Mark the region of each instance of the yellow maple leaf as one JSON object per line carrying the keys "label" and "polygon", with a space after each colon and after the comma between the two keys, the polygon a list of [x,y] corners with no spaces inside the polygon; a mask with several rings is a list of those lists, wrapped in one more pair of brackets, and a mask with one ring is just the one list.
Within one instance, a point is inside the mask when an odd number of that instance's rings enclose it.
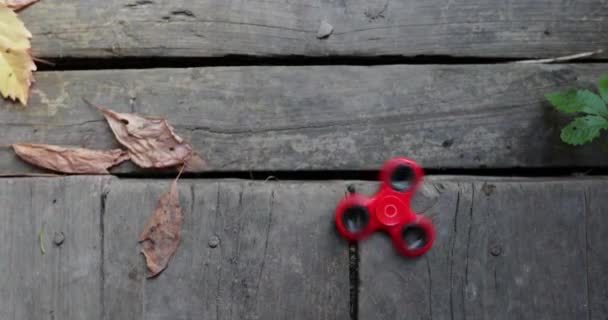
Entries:
{"label": "yellow maple leaf", "polygon": [[27,104],[29,89],[33,80],[33,76],[32,72],[36,70],[36,66],[31,55],[31,48],[30,39],[32,35],[25,27],[23,23],[6,3],[0,3],[0,93],[5,98],[10,98],[14,100],[19,100],[23,105]]}

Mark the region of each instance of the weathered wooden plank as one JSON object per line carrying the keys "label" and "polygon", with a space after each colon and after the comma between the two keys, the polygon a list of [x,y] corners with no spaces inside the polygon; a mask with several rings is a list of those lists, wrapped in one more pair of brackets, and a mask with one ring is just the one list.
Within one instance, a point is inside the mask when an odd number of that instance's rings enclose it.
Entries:
{"label": "weathered wooden plank", "polygon": [[585,196],[585,214],[587,231],[586,236],[586,258],[588,274],[588,283],[589,309],[590,307],[589,319],[598,320],[605,318],[608,313],[608,275],[606,272],[606,266],[608,266],[608,214],[608,190],[604,185],[598,184],[588,184],[584,186]]}
{"label": "weathered wooden plank", "polygon": [[[605,152],[599,144],[576,148],[561,143],[558,132],[567,119],[550,107],[542,95],[547,92],[568,87],[594,87],[596,79],[606,68],[603,64],[567,65],[501,65],[442,66],[438,65],[357,67],[350,66],[288,67],[252,67],[140,70],[40,72],[28,108],[0,101],[1,144],[32,142],[75,145],[93,148],[108,148],[118,146],[101,115],[82,101],[83,97],[119,110],[166,116],[183,137],[190,140],[208,163],[210,171],[255,170],[347,170],[376,169],[388,157],[401,154],[414,158],[428,168],[607,166]],[[20,162],[9,148],[0,148],[0,173],[31,172],[32,168]],[[123,166],[113,172],[133,172],[134,166]]]}
{"label": "weathered wooden plank", "polygon": [[[167,180],[123,180],[94,177],[73,177],[45,179],[0,179],[0,216],[5,222],[0,229],[0,315],[3,319],[185,319],[298,318],[343,319],[348,317],[348,246],[334,233],[332,209],[345,190],[346,182],[307,182],[181,181],[181,199],[185,215],[183,241],[168,269],[155,280],[144,280],[144,263],[138,252],[136,239],[142,225],[169,184]],[[360,244],[360,319],[428,318],[441,319],[481,318],[602,319],[606,311],[605,243],[607,229],[605,192],[608,178],[540,179],[505,179],[482,177],[429,177],[415,202],[416,206],[434,217],[438,230],[436,246],[421,259],[409,260],[396,256],[387,240],[377,236]],[[51,243],[55,232],[63,232],[66,240],[59,247]],[[373,192],[376,183],[363,183],[356,186],[361,192]],[[43,225],[45,254],[41,254],[38,235]]]}
{"label": "weathered wooden plank", "polygon": [[[0,179],[0,272],[0,318],[10,320],[37,319],[101,319],[101,256],[100,213],[102,184],[109,178],[85,177],[59,179]],[[63,234],[65,239],[60,246],[54,244],[55,234]],[[41,242],[39,236],[42,229],[43,233]],[[41,253],[41,244],[46,252]]]}
{"label": "weathered wooden plank", "polygon": [[[480,56],[493,57],[520,57],[565,55],[608,47],[608,26],[604,21],[608,15],[608,8],[602,0],[580,0],[575,3],[553,0],[532,1],[518,0],[499,2],[488,0],[433,0],[423,1],[407,0],[397,1],[383,0],[315,1],[298,0],[266,1],[229,1],[213,0],[181,2],[128,0],[107,0],[102,5],[94,1],[70,0],[43,1],[20,14],[34,35],[34,49],[40,57],[175,56],[208,57],[231,55],[273,56],[282,55],[326,56],[331,55],[364,56],[397,55],[401,56],[428,55]],[[335,32],[327,39],[316,39],[317,30],[324,20],[333,25]]]}
{"label": "weathered wooden plank", "polygon": [[562,319],[602,318],[606,309],[605,294],[606,277],[600,270],[605,266],[606,254],[602,250],[608,225],[603,215],[605,207],[604,195],[590,190],[605,190],[608,184],[607,179],[569,180],[510,180],[483,178],[468,181],[435,181],[432,188],[426,187],[422,198],[433,205],[426,211],[436,220],[438,235],[434,248],[420,259],[410,260],[398,256],[389,250],[391,244],[379,235],[360,244],[361,274],[360,319],[511,319],[515,318]]}
{"label": "weathered wooden plank", "polygon": [[291,183],[182,181],[180,191],[185,218],[182,242],[168,268],[157,279],[144,280],[143,260],[138,252],[137,235],[156,204],[156,198],[168,188],[168,182],[120,180],[112,184],[107,195],[104,224],[105,228],[105,319],[330,319],[347,319],[349,311],[349,292],[348,245],[334,233],[332,214],[335,203],[344,192],[344,183],[306,184]]}

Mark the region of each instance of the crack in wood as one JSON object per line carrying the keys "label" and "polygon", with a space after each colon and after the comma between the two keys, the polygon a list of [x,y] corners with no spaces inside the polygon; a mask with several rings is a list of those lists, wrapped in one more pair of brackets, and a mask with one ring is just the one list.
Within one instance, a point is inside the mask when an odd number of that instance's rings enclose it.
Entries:
{"label": "crack in wood", "polygon": [[584,207],[583,208],[584,228],[585,244],[585,268],[586,282],[587,314],[587,320],[593,319],[591,317],[592,308],[591,307],[591,300],[590,289],[591,285],[589,277],[590,273],[589,256],[589,247],[590,249],[588,234],[588,219],[589,205],[588,192],[587,187],[584,187],[583,190]]}
{"label": "crack in wood", "polygon": [[105,282],[106,278],[105,271],[105,225],[106,203],[107,197],[110,191],[109,185],[111,181],[107,180],[102,182],[101,186],[100,205],[100,215],[99,217],[100,221],[99,225],[100,241],[100,258],[101,256],[99,271],[100,275],[100,307],[101,319],[106,319],[105,314],[106,309],[105,296]]}
{"label": "crack in wood", "polygon": [[459,184],[456,184],[457,190],[457,195],[456,206],[454,216],[453,230],[452,237],[452,242],[448,260],[449,266],[449,297],[450,315],[450,319],[454,320],[454,300],[453,296],[454,284],[454,270],[453,272],[454,264],[454,250],[456,245],[457,229],[457,224],[461,193]]}
{"label": "crack in wood", "polygon": [[205,131],[213,134],[234,135],[254,134],[274,132],[283,132],[313,129],[326,129],[340,127],[355,127],[363,125],[381,125],[385,127],[389,125],[397,125],[406,128],[411,124],[419,125],[424,122],[451,122],[456,118],[461,119],[465,118],[469,120],[484,119],[494,117],[497,115],[516,112],[521,109],[526,109],[530,106],[539,103],[537,98],[525,103],[520,103],[507,107],[493,107],[487,108],[473,112],[465,110],[461,111],[456,111],[440,112],[428,115],[400,114],[395,114],[384,116],[359,117],[340,121],[331,121],[316,123],[310,123],[302,125],[287,125],[271,127],[236,129],[223,129],[199,125],[175,125],[176,128],[192,131]]}
{"label": "crack in wood", "polygon": [[432,286],[432,276],[429,258],[427,254],[425,257],[427,267],[428,285],[429,290],[428,299],[429,316],[429,320],[433,320],[433,313]]}
{"label": "crack in wood", "polygon": [[463,319],[467,319],[467,314],[466,305],[467,307],[466,299],[469,282],[469,252],[471,235],[473,223],[473,213],[475,197],[475,184],[471,182],[471,199],[469,213],[469,219],[468,224],[469,226],[467,234],[466,248],[465,265],[465,279],[464,284],[462,288],[462,301],[463,315]]}
{"label": "crack in wood", "polygon": [[266,262],[269,242],[269,235],[271,230],[272,224],[273,209],[275,200],[275,193],[274,188],[271,191],[269,202],[269,210],[268,221],[266,230],[265,235],[264,249],[262,257],[262,261],[258,275],[256,287],[256,296],[259,291],[260,286],[262,277]]}
{"label": "crack in wood", "polygon": [[349,245],[349,288],[350,292],[349,299],[349,304],[350,320],[358,320],[359,300],[359,287],[360,279],[359,268],[360,264],[359,253],[359,246],[355,241]]}
{"label": "crack in wood", "polygon": [[[215,295],[216,293],[216,319],[222,319],[220,310],[221,300],[221,290],[222,270],[224,253],[223,246],[220,245],[220,258],[218,274],[218,278],[216,290]],[[220,197],[221,185],[219,181],[217,184],[216,213],[216,222],[218,222],[221,215],[220,212]]]}
{"label": "crack in wood", "polygon": [[127,8],[135,8],[141,6],[150,5],[148,4],[153,4],[156,2],[149,0],[137,0],[137,1],[125,4],[124,7]]}

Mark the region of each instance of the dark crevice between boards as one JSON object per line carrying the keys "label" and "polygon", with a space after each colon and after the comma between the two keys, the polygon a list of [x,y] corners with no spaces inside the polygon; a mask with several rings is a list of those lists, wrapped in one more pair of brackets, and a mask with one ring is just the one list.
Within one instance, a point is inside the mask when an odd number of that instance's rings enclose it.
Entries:
{"label": "dark crevice between boards", "polygon": [[358,320],[358,311],[359,283],[359,251],[358,244],[353,242],[349,246],[349,271],[350,293],[349,305],[350,315],[350,320]]}
{"label": "dark crevice between boards", "polygon": [[[313,181],[326,180],[354,180],[373,181],[378,180],[380,173],[376,170],[315,170],[303,171],[224,171],[193,173],[183,173],[180,179],[240,179],[270,181],[293,180]],[[472,169],[450,168],[438,169],[432,168],[424,169],[425,175],[445,176],[454,175],[460,176],[507,177],[537,177],[541,178],[562,177],[601,176],[608,176],[608,167],[597,168],[589,167],[544,167],[540,168],[484,168]],[[177,172],[165,171],[138,171],[127,173],[113,173],[116,177],[123,178],[155,179],[162,178],[169,178],[174,179]]]}
{"label": "dark crevice between boards", "polygon": [[[44,62],[38,62],[38,71],[100,70],[123,69],[183,68],[208,67],[247,66],[304,66],[327,65],[349,65],[358,66],[391,65],[400,64],[407,65],[442,64],[452,65],[461,64],[490,64],[511,63],[517,61],[534,59],[526,57],[517,58],[461,57],[442,55],[396,56],[375,56],[371,57],[353,56],[325,56],[321,57],[301,56],[283,56],[261,57],[238,55],[229,55],[220,57],[131,57],[127,56],[96,58],[76,58],[72,57],[54,58],[40,57]],[[563,63],[599,63],[608,62],[608,59],[581,59],[569,61]]]}
{"label": "dark crevice between boards", "polygon": [[108,192],[104,186],[101,193],[100,200],[100,225],[99,229],[100,235],[100,254],[101,258],[99,263],[100,267],[99,271],[100,277],[100,313],[100,319],[105,319],[105,255],[105,223],[106,203]]}

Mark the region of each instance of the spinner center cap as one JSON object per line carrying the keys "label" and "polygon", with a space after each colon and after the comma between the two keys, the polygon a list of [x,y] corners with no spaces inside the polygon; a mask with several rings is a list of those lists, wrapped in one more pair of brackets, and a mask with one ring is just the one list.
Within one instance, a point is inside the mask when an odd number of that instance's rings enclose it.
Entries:
{"label": "spinner center cap", "polygon": [[406,206],[404,202],[397,197],[392,195],[390,196],[385,196],[379,200],[376,206],[375,213],[377,218],[380,223],[386,226],[392,226],[396,225],[400,223],[406,210]]}

